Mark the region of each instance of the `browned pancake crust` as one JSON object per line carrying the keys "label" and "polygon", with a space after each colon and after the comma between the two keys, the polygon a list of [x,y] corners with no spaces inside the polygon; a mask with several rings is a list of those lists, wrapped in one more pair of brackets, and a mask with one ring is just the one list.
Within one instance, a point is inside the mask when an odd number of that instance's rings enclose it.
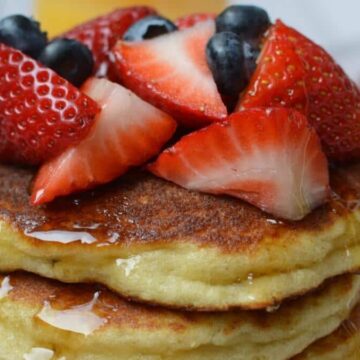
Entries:
{"label": "browned pancake crust", "polygon": [[[96,292],[101,293],[92,311],[102,318],[107,319],[107,326],[122,326],[145,329],[169,328],[173,331],[180,332],[192,327],[197,323],[207,322],[213,316],[213,320],[220,319],[227,319],[227,326],[225,333],[231,333],[244,322],[253,324],[260,329],[271,329],[280,315],[285,319],[291,319],[302,305],[309,299],[319,297],[331,289],[331,287],[335,288],[338,296],[350,294],[353,285],[354,277],[350,275],[344,275],[328,280],[314,292],[301,299],[294,299],[285,301],[277,312],[269,312],[264,310],[219,312],[204,313],[169,310],[162,307],[139,304],[125,299],[119,295],[112,292],[103,286],[95,284],[67,284],[54,280],[43,278],[34,274],[23,272],[10,273],[12,289],[7,296],[15,302],[22,302],[30,306],[42,306],[46,301],[50,301],[52,308],[59,310],[68,309],[90,302]],[[6,275],[0,275],[0,283]]]}
{"label": "browned pancake crust", "polygon": [[[111,292],[102,286],[93,284],[66,284],[53,280],[42,278],[33,274],[23,272],[11,273],[11,284],[13,288],[9,294],[9,298],[17,302],[23,302],[31,306],[42,306],[45,301],[51,301],[52,308],[57,309],[68,309],[90,302],[93,298],[95,293],[99,292],[100,296],[92,311],[102,318],[107,319],[107,326],[124,326],[135,329],[169,328],[173,331],[180,331],[184,330],[202,317],[195,314],[191,315],[187,313],[175,312],[158,307],[145,306],[132,303]],[[346,279],[351,285],[351,278]]]}
{"label": "browned pancake crust", "polygon": [[34,207],[29,204],[29,191],[34,174],[32,170],[0,165],[0,218],[9,221],[21,231],[34,231],[60,229],[69,231],[80,227],[89,228],[98,223],[98,228],[90,231],[98,240],[97,244],[108,241],[109,237],[115,233],[118,238],[116,243],[121,245],[169,243],[176,241],[194,242],[201,246],[214,245],[226,252],[241,251],[255,249],[265,236],[281,238],[283,232],[312,231],[316,232],[324,230],[359,203],[357,201],[360,197],[360,165],[350,165],[339,169],[333,169],[331,173],[333,193],[330,202],[314,211],[302,221],[290,223],[277,220],[254,207],[236,199],[191,192],[141,171],[131,173],[108,185],[70,197],[60,199],[41,207]]}

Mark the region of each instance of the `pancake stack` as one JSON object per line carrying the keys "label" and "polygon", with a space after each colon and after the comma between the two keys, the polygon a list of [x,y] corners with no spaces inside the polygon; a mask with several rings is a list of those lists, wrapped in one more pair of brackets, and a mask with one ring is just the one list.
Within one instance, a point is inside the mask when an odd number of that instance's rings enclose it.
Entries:
{"label": "pancake stack", "polygon": [[297,223],[280,221],[239,200],[191,192],[141,171],[132,172],[111,184],[76,196],[59,199],[45,206],[36,208],[29,205],[28,190],[34,175],[32,170],[0,165],[0,272],[0,359],[13,360],[74,360],[132,360],[209,359],[219,360],[360,359],[359,324],[360,277],[354,274],[360,269],[360,165],[349,165],[331,170],[332,200]]}
{"label": "pancake stack", "polygon": [[[153,9],[139,6],[119,9],[78,26],[50,41],[35,20],[17,14],[0,20],[0,250],[0,360],[360,360],[360,262],[360,91],[325,51],[279,20],[272,24],[265,9],[243,5],[226,8],[221,14],[191,14],[172,22]],[[344,159],[348,165],[334,165]]]}

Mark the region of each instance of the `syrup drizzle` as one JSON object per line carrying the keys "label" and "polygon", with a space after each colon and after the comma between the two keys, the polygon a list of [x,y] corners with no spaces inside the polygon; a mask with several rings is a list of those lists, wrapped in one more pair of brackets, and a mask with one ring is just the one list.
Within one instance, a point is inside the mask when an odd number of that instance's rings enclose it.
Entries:
{"label": "syrup drizzle", "polygon": [[0,291],[0,299],[2,299],[7,296],[9,292],[13,289],[13,287],[10,283],[10,277],[8,276],[6,276],[3,280],[1,284]]}
{"label": "syrup drizzle", "polygon": [[61,243],[66,244],[79,241],[83,244],[91,244],[96,242],[98,240],[94,236],[87,232],[81,231],[54,230],[46,231],[38,231],[30,232],[25,229],[25,235],[34,238],[38,240],[50,242],[57,242]]}
{"label": "syrup drizzle", "polygon": [[24,360],[51,360],[55,354],[53,350],[48,349],[39,347],[35,347],[31,349],[29,353],[24,354],[23,357]]}
{"label": "syrup drizzle", "polygon": [[79,223],[75,223],[73,226],[74,229],[81,229],[90,230],[94,230],[98,229],[101,225],[100,223],[95,223],[87,225],[83,225]]}
{"label": "syrup drizzle", "polygon": [[253,273],[249,273],[247,277],[247,281],[249,285],[253,285],[254,279],[254,275]]}
{"label": "syrup drizzle", "polygon": [[280,304],[276,304],[276,305],[269,306],[266,308],[266,312],[271,313],[273,313],[279,310],[281,306]]}
{"label": "syrup drizzle", "polygon": [[120,259],[120,258],[116,260],[116,265],[123,268],[125,272],[125,276],[128,277],[135,268],[138,263],[140,262],[141,258],[141,256],[137,255],[138,256],[131,257],[127,259]]}
{"label": "syrup drizzle", "polygon": [[99,316],[92,311],[100,295],[100,292],[96,292],[92,300],[88,303],[72,307],[71,309],[59,310],[53,309],[48,301],[45,302],[42,309],[36,316],[46,323],[54,327],[64,330],[81,334],[88,336],[97,330],[105,324],[108,320]]}
{"label": "syrup drizzle", "polygon": [[267,217],[266,222],[272,225],[283,225],[284,223],[283,221],[276,219],[272,218],[268,218]]}
{"label": "syrup drizzle", "polygon": [[114,244],[119,241],[120,235],[118,232],[107,230],[106,227],[99,223],[91,223],[87,224],[77,223],[73,224],[71,230],[67,229],[48,229],[48,225],[43,231],[43,227],[36,226],[38,224],[29,223],[27,229],[25,229],[24,234],[29,237],[46,242],[56,242],[64,244],[70,244],[78,241],[82,244],[88,245],[96,243],[98,247]]}

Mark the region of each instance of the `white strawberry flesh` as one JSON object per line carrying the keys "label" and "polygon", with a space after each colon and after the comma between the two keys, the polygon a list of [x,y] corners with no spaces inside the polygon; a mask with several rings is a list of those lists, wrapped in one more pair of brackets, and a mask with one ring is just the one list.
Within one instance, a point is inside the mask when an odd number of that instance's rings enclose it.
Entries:
{"label": "white strawberry flesh", "polygon": [[300,220],[312,210],[326,201],[329,191],[328,164],[315,131],[309,126],[305,117],[295,110],[280,109],[251,109],[234,114],[225,122],[215,124],[184,137],[174,147],[164,151],[149,169],[155,174],[189,189],[216,194],[228,194],[247,201],[265,211],[278,217],[291,220]]}
{"label": "white strawberry flesh", "polygon": [[102,109],[89,136],[77,146],[70,148],[56,158],[45,164],[40,170],[35,182],[32,198],[34,205],[50,201],[56,197],[91,188],[99,184],[106,183],[123,174],[131,167],[141,165],[159,153],[164,144],[170,139],[176,128],[176,122],[168,115],[142,100],[128,90],[119,85],[104,79],[92,79],[87,81],[82,90],[90,97],[99,103]]}

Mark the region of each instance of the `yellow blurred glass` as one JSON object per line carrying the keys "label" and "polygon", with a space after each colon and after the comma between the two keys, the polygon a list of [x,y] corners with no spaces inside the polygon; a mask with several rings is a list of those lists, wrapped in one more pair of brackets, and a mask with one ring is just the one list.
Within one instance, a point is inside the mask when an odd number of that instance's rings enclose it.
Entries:
{"label": "yellow blurred glass", "polygon": [[167,17],[174,19],[179,16],[196,12],[220,12],[226,5],[227,1],[223,0],[173,0],[175,1],[167,0],[35,0],[35,10],[36,16],[41,22],[42,28],[48,32],[50,37],[59,34],[76,25],[88,19],[98,16],[118,7],[123,7],[135,5],[148,5],[157,8],[160,13]]}

